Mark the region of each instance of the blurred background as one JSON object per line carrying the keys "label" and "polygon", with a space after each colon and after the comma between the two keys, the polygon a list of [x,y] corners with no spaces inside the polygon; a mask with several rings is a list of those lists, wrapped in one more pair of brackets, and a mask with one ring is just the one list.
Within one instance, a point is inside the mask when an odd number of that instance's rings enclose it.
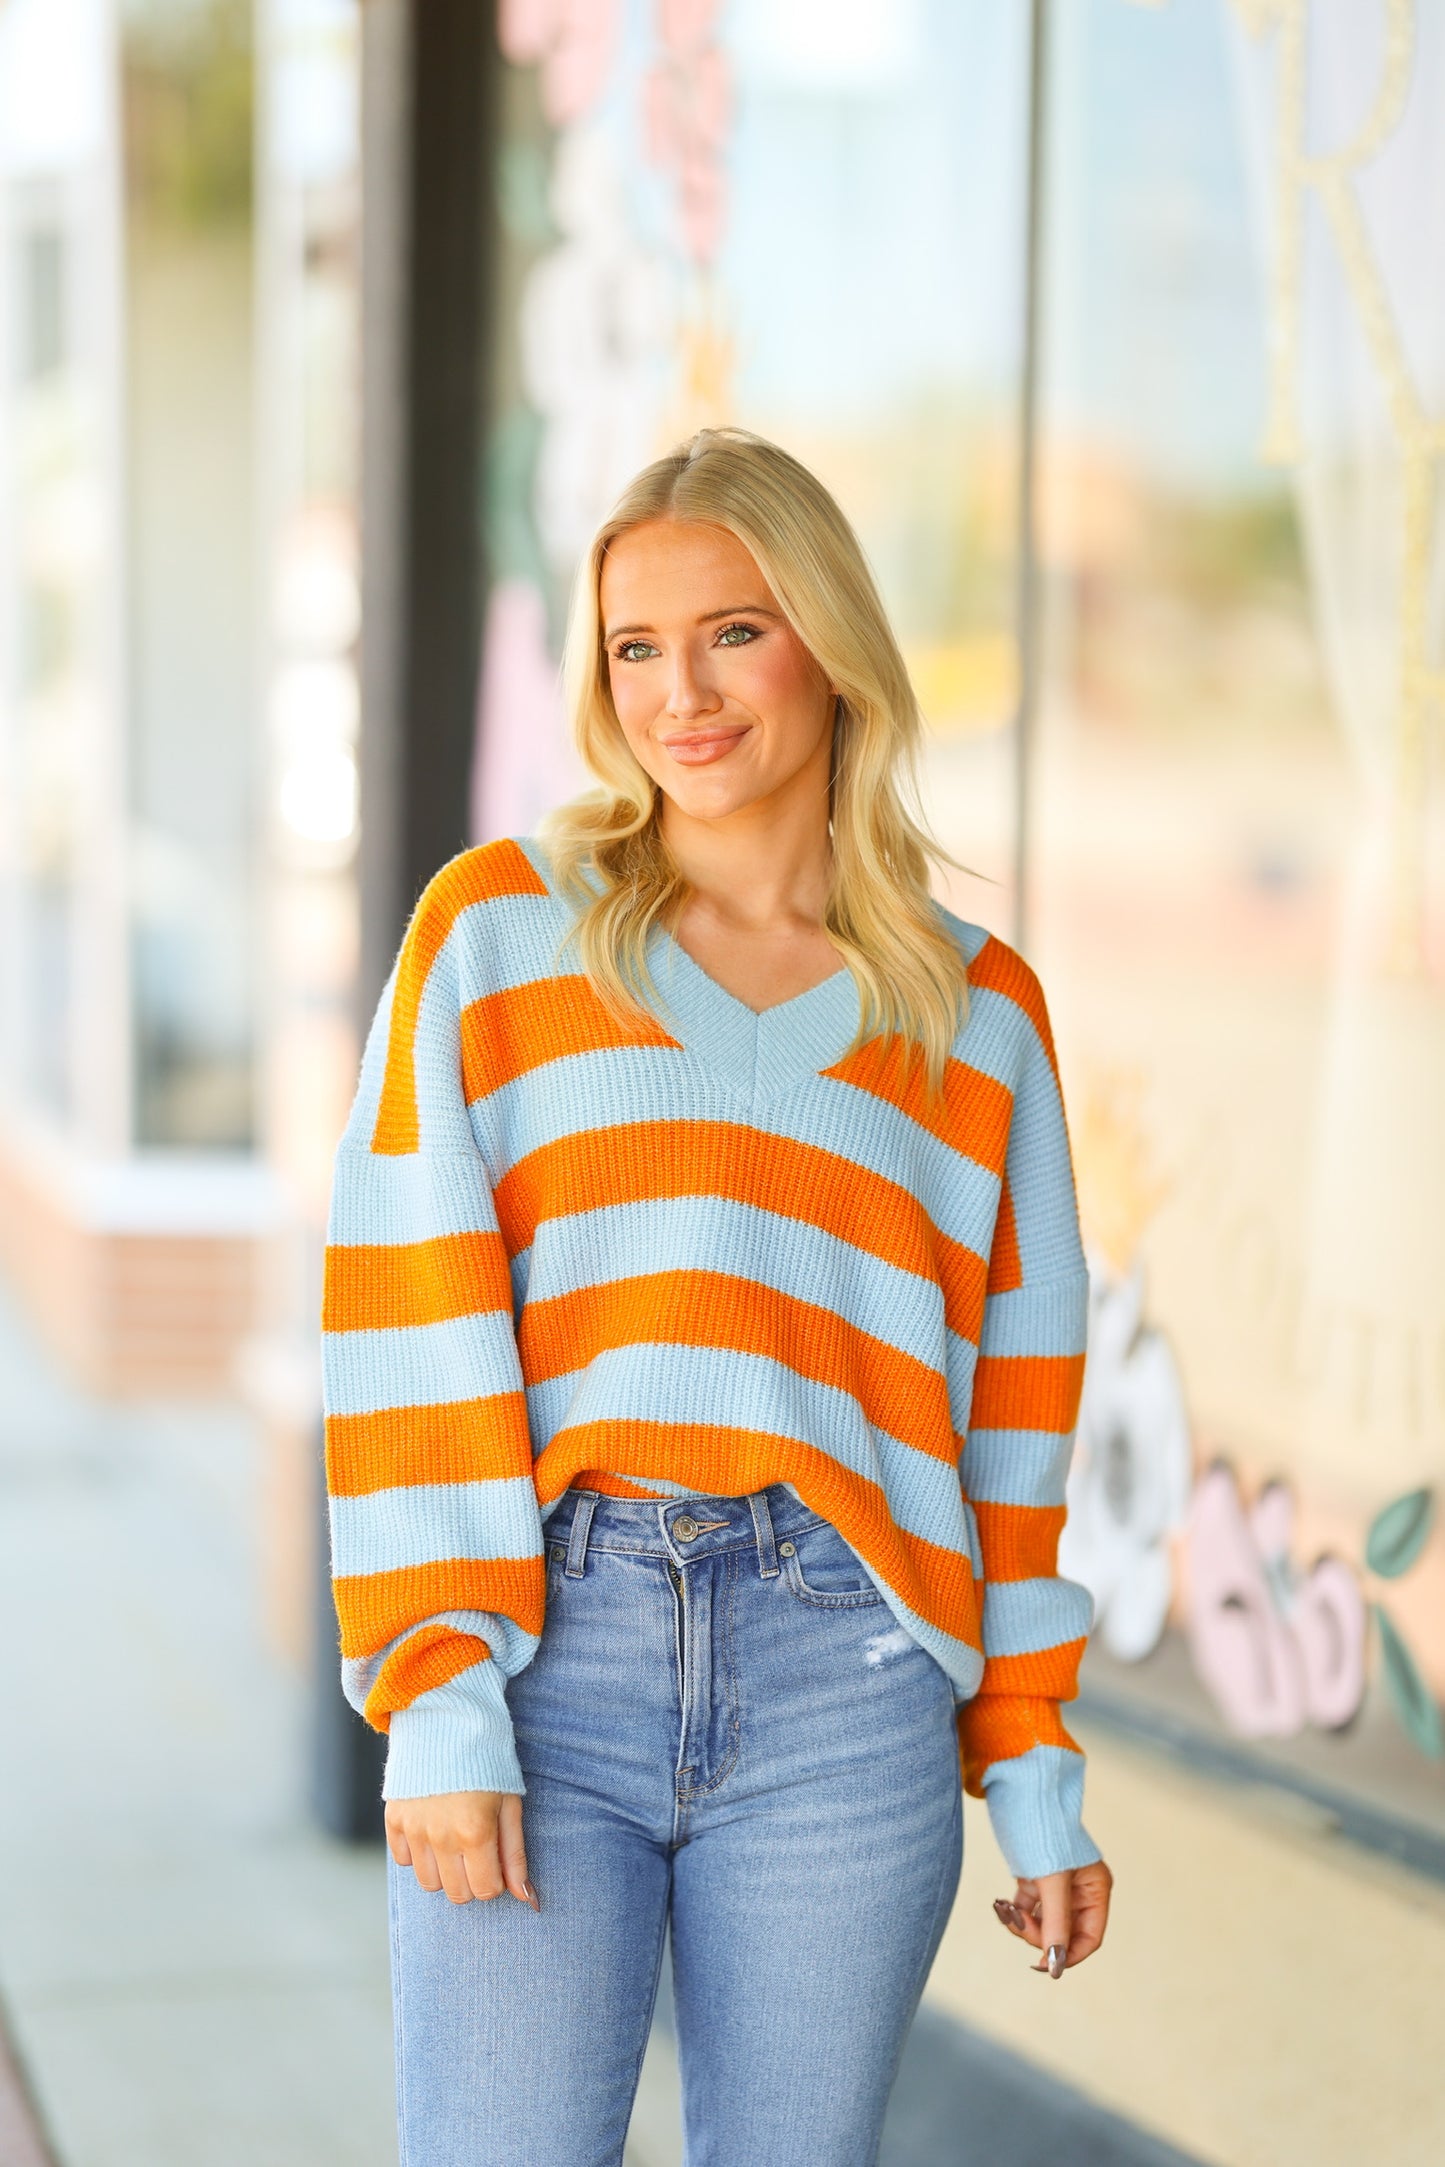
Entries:
{"label": "blurred background", "polygon": [[[1097,1602],[1076,1727],[1091,1756],[1088,1820],[1120,1878],[1109,1949],[1044,1993],[988,1912],[1009,1886],[980,1808],[970,1810],[964,1885],[893,2102],[888,2162],[1435,2163],[1445,2142],[1438,2017],[1445,1975],[1445,588],[1445,7],[1437,0],[112,0],[0,0],[0,1610],[6,1647],[0,1830],[0,2164],[16,2167],[380,2167],[395,2156],[376,1750],[340,1701],[320,1571],[318,1289],[329,1175],[366,1023],[419,887],[467,843],[522,831],[578,783],[555,678],[570,573],[593,524],[635,468],[700,423],[733,419],[785,442],[841,497],[875,565],[928,714],[927,814],[960,861],[948,903],[1021,946],[1043,976],[1058,1037],[1095,1297],[1064,1564]],[[644,2072],[629,2167],[677,2167],[676,2075],[664,2005]]]}

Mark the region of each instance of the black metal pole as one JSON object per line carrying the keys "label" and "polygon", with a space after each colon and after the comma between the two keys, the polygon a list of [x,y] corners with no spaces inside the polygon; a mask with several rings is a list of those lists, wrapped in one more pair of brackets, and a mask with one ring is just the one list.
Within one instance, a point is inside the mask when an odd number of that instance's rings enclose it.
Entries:
{"label": "black metal pole", "polygon": [[1013,944],[1025,952],[1030,931],[1029,892],[1032,832],[1033,767],[1040,677],[1042,615],[1037,523],[1037,454],[1046,171],[1047,96],[1049,53],[1049,0],[1031,0],[1026,174],[1023,344],[1020,390],[1019,440],[1017,622],[1018,698],[1015,721],[1015,802]]}
{"label": "black metal pole", "polygon": [[[361,485],[361,813],[358,864],[362,924],[355,1016],[365,1034],[417,897],[432,874],[467,843],[467,810],[483,610],[482,480],[494,236],[494,103],[500,75],[491,8],[473,0],[368,0],[362,12]],[[383,1740],[356,1716],[340,1693],[327,1547],[318,1547],[312,1787],[316,1816],[331,1833],[350,1839],[379,1836]]]}

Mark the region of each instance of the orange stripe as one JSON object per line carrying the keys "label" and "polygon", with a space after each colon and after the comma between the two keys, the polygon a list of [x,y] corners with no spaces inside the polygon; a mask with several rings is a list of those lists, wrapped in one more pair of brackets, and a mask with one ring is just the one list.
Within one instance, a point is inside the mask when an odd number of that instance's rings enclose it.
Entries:
{"label": "orange stripe", "polygon": [[1052,1577],[1056,1573],[1058,1540],[1066,1516],[1066,1507],[1036,1507],[976,1501],[974,1508],[982,1547],[985,1579],[993,1583]]}
{"label": "orange stripe", "polygon": [[548,890],[514,840],[502,839],[465,852],[441,869],[425,889],[413,913],[398,962],[389,1027],[386,1068],[370,1149],[383,1154],[405,1154],[419,1148],[419,1118],[416,1098],[414,1052],[418,1014],[428,976],[459,914],[473,905],[514,895],[547,896]]}
{"label": "orange stripe", "polygon": [[1023,1285],[1023,1273],[1018,1241],[1017,1226],[1010,1188],[1005,1178],[1002,1185],[988,1267],[987,1294],[1015,1290]]}
{"label": "orange stripe", "polygon": [[1004,1170],[1013,1096],[1005,1086],[961,1060],[950,1058],[945,1066],[941,1099],[926,1096],[923,1064],[910,1054],[911,1042],[893,1034],[872,1039],[822,1073],[859,1088],[894,1105],[956,1152],[966,1136],[968,1158],[998,1174]]}
{"label": "orange stripe", "polygon": [[392,1713],[407,1708],[424,1693],[441,1686],[480,1661],[489,1658],[491,1651],[484,1639],[443,1626],[424,1626],[402,1643],[383,1661],[364,1706],[365,1719],[377,1730],[388,1732]]}
{"label": "orange stripe", "polygon": [[984,1796],[984,1776],[996,1762],[1017,1758],[1039,1744],[1080,1751],[1076,1742],[1064,1726],[1056,1702],[1039,1698],[996,1700],[980,1695],[958,1709],[957,1724],[964,1786],[971,1796]]}
{"label": "orange stripe", "polygon": [[646,1343],[716,1349],[771,1358],[804,1377],[851,1395],[871,1423],[934,1457],[956,1465],[962,1443],[952,1430],[946,1380],[938,1371],[849,1323],[834,1311],[745,1278],[712,1271],[675,1269],[603,1282],[525,1306],[518,1337],[524,1377],[529,1386],[581,1369],[605,1351]]}
{"label": "orange stripe", "polygon": [[583,1470],[572,1478],[580,1487],[597,1491],[601,1494],[624,1499],[638,1499],[646,1501],[664,1501],[670,1496],[669,1492],[630,1481],[625,1478],[596,1470]]}
{"label": "orange stripe", "polygon": [[332,1585],[341,1631],[341,1653],[350,1659],[374,1655],[401,1634],[444,1611],[484,1610],[502,1613],[530,1633],[541,1634],[545,1600],[545,1567],[542,1558],[520,1560],[455,1559],[372,1574],[336,1577]]}
{"label": "orange stripe", "polygon": [[639,1016],[636,1027],[628,1027],[610,1013],[584,974],[542,978],[497,991],[465,1007],[461,1019],[462,1068],[467,1102],[479,1100],[549,1061],[594,1051],[640,1045],[681,1049],[680,1042],[653,1020]]}
{"label": "orange stripe", "polygon": [[544,1504],[561,1494],[585,1466],[599,1465],[630,1474],[676,1482],[703,1496],[739,1496],[776,1482],[792,1482],[805,1503],[826,1518],[918,1616],[968,1645],[979,1646],[978,1604],[968,1557],[902,1530],[894,1522],[883,1490],[841,1466],[830,1454],[791,1437],[722,1426],[613,1419],[568,1427],[558,1432],[536,1463],[537,1493]]}
{"label": "orange stripe", "polygon": [[970,1418],[971,1428],[1035,1430],[1067,1434],[1076,1424],[1084,1370],[1084,1354],[1061,1356],[980,1356],[976,1368]]}
{"label": "orange stripe", "polygon": [[991,936],[969,967],[969,984],[1001,994],[1023,1010],[1035,1027],[1056,1079],[1058,1075],[1057,1060],[1046,1003],[1037,975],[1018,952],[995,936]]}
{"label": "orange stripe", "polygon": [[324,1269],[323,1328],[328,1331],[376,1330],[432,1324],[466,1316],[512,1310],[512,1291],[507,1257],[499,1232],[453,1234],[415,1243],[328,1246]]}
{"label": "orange stripe", "polygon": [[1004,1697],[1039,1696],[1052,1700],[1072,1699],[1077,1691],[1077,1672],[1086,1642],[1083,1637],[1042,1650],[1022,1655],[993,1656],[987,1659],[979,1695]]}
{"label": "orange stripe", "polygon": [[357,1497],[404,1485],[462,1483],[531,1474],[532,1457],[525,1398],[520,1391],[486,1397],[348,1415],[328,1415],[325,1420],[327,1487],[333,1497]]}
{"label": "orange stripe", "polygon": [[539,1225],[548,1220],[619,1204],[693,1196],[715,1197],[746,1204],[817,1227],[890,1264],[944,1286],[950,1326],[976,1339],[987,1265],[939,1234],[909,1190],[838,1154],[733,1122],[655,1120],[584,1130],[543,1146],[517,1163],[498,1183],[494,1200],[510,1256],[531,1245]]}

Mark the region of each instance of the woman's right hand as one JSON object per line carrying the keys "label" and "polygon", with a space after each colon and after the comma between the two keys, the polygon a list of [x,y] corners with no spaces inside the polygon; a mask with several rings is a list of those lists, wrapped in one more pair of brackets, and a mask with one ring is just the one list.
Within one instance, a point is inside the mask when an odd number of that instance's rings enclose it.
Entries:
{"label": "woman's right hand", "polygon": [[540,1904],[528,1878],[522,1827],[522,1798],[516,1794],[483,1791],[386,1801],[385,1826],[390,1853],[398,1866],[412,1868],[422,1889],[445,1893],[454,1904],[490,1899],[506,1891],[540,1911]]}

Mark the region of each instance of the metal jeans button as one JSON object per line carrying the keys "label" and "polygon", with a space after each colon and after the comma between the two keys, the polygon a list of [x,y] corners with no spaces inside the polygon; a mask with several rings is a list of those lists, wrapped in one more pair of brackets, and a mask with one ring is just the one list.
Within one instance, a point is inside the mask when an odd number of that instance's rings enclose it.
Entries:
{"label": "metal jeans button", "polygon": [[693,1540],[699,1532],[699,1524],[690,1514],[682,1513],[672,1522],[672,1532],[678,1540],[685,1543]]}

